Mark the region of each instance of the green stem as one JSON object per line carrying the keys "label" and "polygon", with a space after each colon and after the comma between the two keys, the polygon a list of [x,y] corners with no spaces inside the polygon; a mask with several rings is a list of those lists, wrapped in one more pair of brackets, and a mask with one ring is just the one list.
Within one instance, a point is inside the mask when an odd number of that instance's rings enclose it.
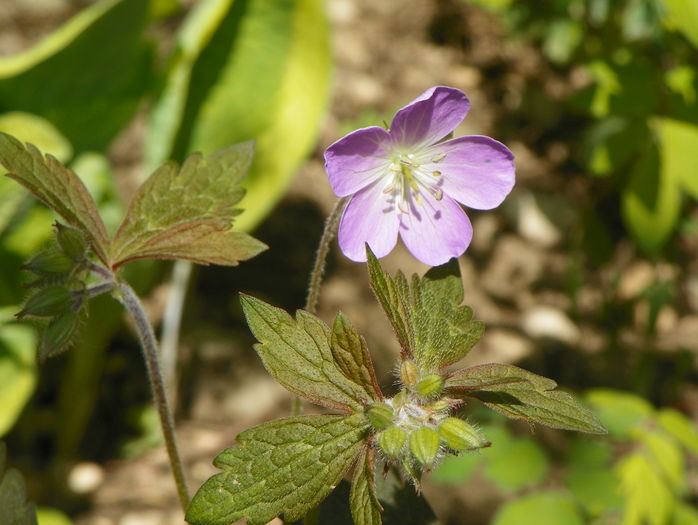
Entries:
{"label": "green stem", "polygon": [[[344,208],[348,198],[340,198],[336,202],[333,208],[325,222],[324,228],[316,254],[314,264],[310,276],[307,298],[304,309],[309,312],[314,314],[316,310],[327,258],[332,241],[336,235],[339,219]],[[295,395],[292,401],[292,416],[300,415],[302,408],[301,399]]]}
{"label": "green stem", "polygon": [[141,302],[131,287],[126,282],[118,282],[119,299],[133,319],[141,346],[143,350],[147,370],[156,407],[158,411],[166,446],[182,509],[186,512],[190,500],[182,463],[177,448],[173,417],[169,407],[165,390],[158,353],[157,344],[153,330]]}

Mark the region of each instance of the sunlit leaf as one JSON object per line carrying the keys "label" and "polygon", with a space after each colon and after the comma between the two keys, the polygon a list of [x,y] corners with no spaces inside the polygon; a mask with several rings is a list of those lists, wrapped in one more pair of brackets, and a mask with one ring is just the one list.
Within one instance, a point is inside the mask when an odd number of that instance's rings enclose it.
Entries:
{"label": "sunlit leaf", "polygon": [[664,0],[663,2],[668,11],[668,18],[672,25],[681,31],[694,45],[698,47],[698,4],[693,0]]}
{"label": "sunlit leaf", "polygon": [[0,133],[0,162],[9,172],[9,176],[24,186],[37,198],[61,216],[67,224],[76,228],[85,234],[90,241],[91,249],[99,259],[107,264],[108,260],[109,238],[94,201],[81,180],[74,172],[49,155],[44,156],[31,144],[24,145],[13,137],[4,133]]}
{"label": "sunlit leaf", "polygon": [[606,433],[606,430],[592,412],[567,393],[556,390],[557,385],[555,381],[532,373],[512,365],[496,364],[485,364],[457,371],[449,376],[446,381],[446,389],[451,392],[477,398],[493,409],[511,418],[535,422],[555,428],[594,433]]}
{"label": "sunlit leaf", "polygon": [[622,521],[622,525],[664,525],[670,517],[673,511],[674,499],[672,492],[657,470],[642,453],[638,452],[625,456],[618,465],[616,470],[621,479],[621,487],[625,500],[624,512]]}
{"label": "sunlit leaf", "polygon": [[659,432],[648,432],[639,432],[639,439],[645,445],[649,458],[654,461],[655,468],[660,471],[675,491],[679,492],[684,488],[685,482],[685,476],[683,455],[677,443],[666,434]]}
{"label": "sunlit leaf", "polygon": [[36,339],[34,332],[30,327],[9,323],[16,308],[12,307],[0,310],[0,407],[0,436],[4,435],[13,425],[27,402],[33,393],[36,381],[36,359],[35,355]]}
{"label": "sunlit leaf", "polygon": [[113,240],[111,257],[115,267],[131,260],[145,258],[184,259],[204,264],[235,265],[241,260],[249,259],[266,248],[263,244],[244,233],[231,231],[233,220],[241,211],[233,208],[243,197],[244,191],[239,186],[239,182],[246,173],[253,154],[253,143],[243,143],[223,149],[206,157],[199,154],[191,155],[180,168],[175,162],[169,162],[155,172],[140,188],[130,204],[126,215]]}
{"label": "sunlit leaf", "polygon": [[653,411],[652,407],[645,399],[627,392],[617,391],[609,389],[593,389],[586,394],[586,400],[594,409],[602,423],[613,436],[620,438],[629,438],[635,429],[647,421],[652,415]]}
{"label": "sunlit leaf", "polygon": [[660,153],[662,165],[661,169],[664,177],[671,181],[677,181],[694,199],[698,200],[698,173],[694,159],[695,152],[698,151],[698,126],[670,119],[661,119],[658,123],[658,129],[660,136]]}
{"label": "sunlit leaf", "polygon": [[653,144],[648,144],[639,157],[621,193],[621,210],[625,224],[639,246],[648,254],[656,253],[666,241],[674,229],[679,218],[681,198],[680,189],[680,181],[657,149]]}
{"label": "sunlit leaf", "polygon": [[662,428],[676,439],[689,451],[698,457],[698,428],[688,417],[673,409],[666,408],[658,412],[657,419]]}
{"label": "sunlit leaf", "polygon": [[245,518],[249,525],[263,525],[282,513],[285,521],[293,521],[303,516],[329,494],[355,460],[364,444],[368,424],[362,413],[346,417],[333,415],[301,416],[278,420],[263,424],[241,433],[237,438],[239,445],[226,450],[217,457],[214,464],[225,472],[213,476],[198,491],[188,509],[186,520],[195,525],[228,525],[238,519]]}
{"label": "sunlit leaf", "polygon": [[148,138],[147,154],[151,167],[170,157],[179,158],[192,151],[210,152],[231,143],[257,139],[257,152],[250,173],[243,184],[248,192],[248,212],[240,218],[239,229],[246,231],[258,224],[284,192],[293,174],[314,143],[320,117],[325,108],[329,91],[330,56],[328,26],[321,0],[293,0],[232,2],[228,0],[211,0],[198,5],[183,28],[164,89],[156,104]]}
{"label": "sunlit leaf", "polygon": [[579,504],[592,516],[597,516],[610,509],[620,509],[623,505],[623,499],[620,490],[620,479],[613,470],[590,467],[585,468],[580,466],[567,471],[565,475],[566,484]]}
{"label": "sunlit leaf", "polygon": [[346,412],[359,411],[373,400],[362,386],[346,376],[335,361],[330,347],[331,333],[330,329],[316,317],[302,310],[298,310],[295,319],[283,310],[272,306],[250,296],[242,295],[241,302],[251,331],[261,343],[254,345],[268,371],[288,390],[317,404]]}
{"label": "sunlit leaf", "polygon": [[485,459],[485,467],[484,471],[487,478],[503,489],[513,491],[532,486],[542,481],[548,473],[549,467],[549,461],[540,446],[530,438],[521,438],[502,443],[493,441],[492,447],[481,452]]}
{"label": "sunlit leaf", "polygon": [[438,370],[463,358],[479,339],[484,330],[484,323],[472,319],[473,313],[470,307],[461,304],[463,300],[463,291],[459,268],[455,259],[444,265],[430,269],[421,279],[414,274],[410,284],[400,272],[393,278],[386,274],[371,251],[367,247],[369,276],[372,288],[392,325],[404,352],[412,356],[423,374]]}
{"label": "sunlit leaf", "polygon": [[148,14],[149,2],[142,0],[105,0],[86,8],[34,47],[20,54],[0,59],[0,111],[17,110],[39,115],[54,124],[77,151],[102,150],[133,116],[149,82],[151,59],[150,47],[145,40],[143,31]]}
{"label": "sunlit leaf", "polygon": [[535,493],[518,499],[512,500],[504,504],[499,510],[492,521],[493,525],[530,525],[534,518],[536,525],[581,525],[585,523],[581,514],[571,498],[564,493],[549,491]]}

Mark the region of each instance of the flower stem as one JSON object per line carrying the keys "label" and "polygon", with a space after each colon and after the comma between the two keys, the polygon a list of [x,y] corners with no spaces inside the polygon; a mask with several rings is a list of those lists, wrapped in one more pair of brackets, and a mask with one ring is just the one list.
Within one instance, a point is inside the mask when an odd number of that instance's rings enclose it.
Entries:
{"label": "flower stem", "polygon": [[348,199],[346,197],[337,200],[330,214],[326,220],[325,225],[316,254],[314,265],[311,273],[306,302],[304,310],[314,314],[316,311],[318,299],[323,277],[327,257],[331,243],[337,231],[340,216]]}
{"label": "flower stem", "polygon": [[141,302],[131,287],[126,282],[118,282],[119,299],[133,319],[144,356],[156,407],[159,413],[162,430],[182,509],[186,512],[190,500],[182,463],[177,449],[173,417],[167,401],[158,353],[157,344],[152,327],[147,317]]}
{"label": "flower stem", "polygon": [[[326,219],[324,228],[316,254],[314,264],[310,276],[307,298],[304,309],[313,314],[316,312],[318,300],[327,258],[332,241],[337,231],[340,216],[348,199],[345,197],[337,200],[330,214]],[[300,397],[294,396],[292,403],[292,416],[300,415],[302,407]]]}

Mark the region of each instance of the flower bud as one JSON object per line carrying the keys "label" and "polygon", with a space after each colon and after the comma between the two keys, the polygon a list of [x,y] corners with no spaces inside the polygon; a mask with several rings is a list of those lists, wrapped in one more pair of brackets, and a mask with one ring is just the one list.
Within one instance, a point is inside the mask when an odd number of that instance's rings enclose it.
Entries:
{"label": "flower bud", "polygon": [[434,430],[428,427],[420,427],[412,432],[409,437],[409,447],[412,454],[419,463],[424,467],[430,467],[435,460],[438,453],[440,442],[439,434]]}
{"label": "flower bud", "polygon": [[52,316],[57,315],[67,310],[70,305],[72,297],[70,292],[67,288],[60,286],[50,286],[39,291],[28,299],[24,307],[16,316],[19,320],[27,315],[40,316]]}
{"label": "flower bud", "polygon": [[79,317],[78,313],[71,311],[67,311],[54,318],[49,324],[43,334],[39,348],[39,360],[43,362],[47,358],[57,354],[64,350],[73,340],[79,328]]}
{"label": "flower bud", "polygon": [[72,268],[73,264],[70,258],[54,247],[52,247],[40,252],[21,267],[24,269],[30,271],[39,276],[57,276],[61,274],[67,274]]}
{"label": "flower bud", "polygon": [[407,360],[401,362],[400,369],[400,378],[403,385],[407,387],[411,387],[415,385],[418,379],[419,371],[417,367],[414,362]]}
{"label": "flower bud", "polygon": [[432,413],[442,413],[447,411],[451,408],[451,404],[449,400],[445,399],[440,399],[431,403],[430,403],[424,407],[428,412]]}
{"label": "flower bud", "polygon": [[383,430],[387,428],[392,424],[394,417],[393,409],[385,403],[375,403],[368,406],[365,412],[372,426],[378,430]]}
{"label": "flower bud", "polygon": [[60,223],[56,221],[55,225],[56,231],[56,238],[58,243],[66,255],[73,261],[83,258],[87,250],[87,244],[84,235],[78,230]]}
{"label": "flower bud", "polygon": [[442,393],[444,385],[444,380],[440,374],[431,374],[426,376],[417,383],[416,390],[421,397],[426,398],[436,397]]}
{"label": "flower bud", "polygon": [[400,428],[394,426],[389,428],[388,428],[379,434],[378,441],[379,446],[387,456],[394,458],[399,457],[407,437],[406,432]]}
{"label": "flower bud", "polygon": [[448,417],[439,425],[438,432],[441,438],[448,447],[454,450],[459,451],[483,447],[488,443],[483,435],[472,425],[458,418]]}

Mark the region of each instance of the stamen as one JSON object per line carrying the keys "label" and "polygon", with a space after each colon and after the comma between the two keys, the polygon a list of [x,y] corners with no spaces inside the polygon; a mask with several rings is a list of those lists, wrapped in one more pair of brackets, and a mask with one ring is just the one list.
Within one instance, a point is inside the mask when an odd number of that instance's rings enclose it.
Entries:
{"label": "stamen", "polygon": [[388,194],[392,193],[395,188],[395,182],[391,183],[382,190],[382,193],[387,194]]}
{"label": "stamen", "polygon": [[398,207],[401,212],[407,215],[409,215],[409,208],[404,207],[405,205],[405,201],[401,199],[402,200],[398,200]]}
{"label": "stamen", "polygon": [[432,187],[434,186],[430,187],[429,188],[430,191],[437,201],[438,201],[442,200],[443,196],[443,192],[440,188]]}
{"label": "stamen", "polygon": [[440,177],[442,174],[442,172],[440,171],[432,171],[432,175],[436,177]]}
{"label": "stamen", "polygon": [[445,152],[441,152],[432,158],[431,162],[433,163],[437,163],[444,159],[446,157],[446,153]]}

